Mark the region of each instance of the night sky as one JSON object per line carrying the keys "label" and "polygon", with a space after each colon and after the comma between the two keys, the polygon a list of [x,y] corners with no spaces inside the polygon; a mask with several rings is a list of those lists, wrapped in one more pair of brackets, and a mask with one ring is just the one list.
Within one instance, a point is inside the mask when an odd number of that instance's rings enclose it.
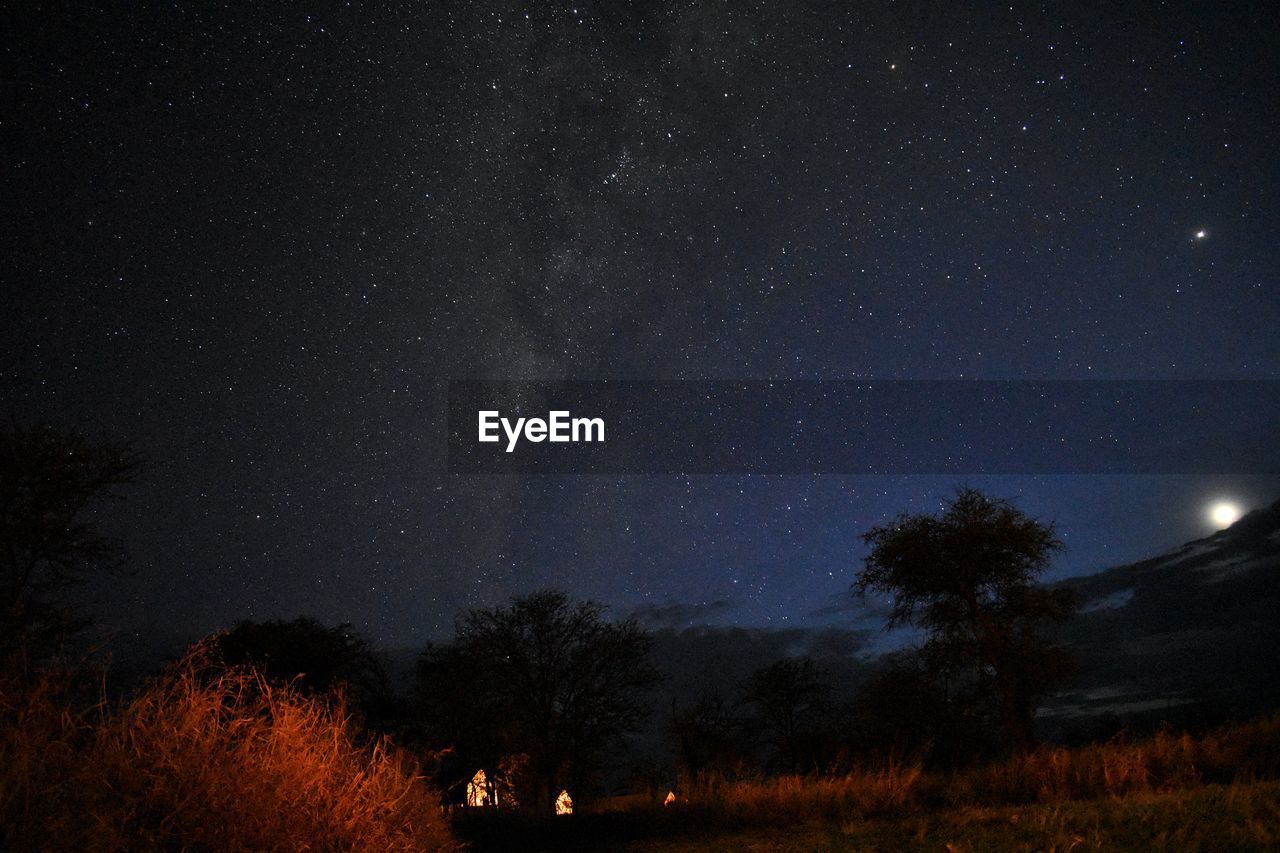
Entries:
{"label": "night sky", "polygon": [[458,476],[445,471],[445,390],[448,379],[1095,379],[1280,379],[1279,31],[1268,3],[1049,5],[696,3],[668,4],[184,4],[24,5],[3,26],[3,291],[0,301],[0,402],[17,422],[47,419],[132,442],[148,465],[109,523],[131,550],[131,573],[89,589],[108,631],[200,634],[239,620],[306,615],[354,625],[380,644],[414,644],[449,634],[455,611],[547,586],[684,623],[806,625],[860,618],[842,606],[862,552],[857,535],[901,510],[933,510],[960,480],[1018,499],[1026,510],[1056,522],[1069,548],[1054,577],[1137,559],[1209,532],[1204,507],[1221,496],[1252,508],[1280,497],[1280,482],[1269,476],[631,476]]}

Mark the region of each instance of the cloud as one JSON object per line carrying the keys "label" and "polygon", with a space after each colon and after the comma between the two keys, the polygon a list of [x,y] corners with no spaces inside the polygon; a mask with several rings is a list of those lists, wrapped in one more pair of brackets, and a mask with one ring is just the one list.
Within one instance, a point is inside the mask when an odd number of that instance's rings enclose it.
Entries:
{"label": "cloud", "polygon": [[668,599],[662,603],[642,605],[634,609],[628,616],[639,621],[644,627],[653,630],[688,628],[705,623],[736,609],[739,605],[727,599],[719,599],[705,602],[687,603]]}
{"label": "cloud", "polygon": [[661,692],[667,702],[674,698],[684,701],[703,695],[717,694],[727,697],[736,695],[738,685],[755,670],[785,658],[808,657],[817,663],[842,695],[852,691],[874,664],[871,645],[877,638],[867,631],[832,627],[800,628],[717,627],[704,625],[690,628],[661,630],[655,633],[654,657],[668,678]]}
{"label": "cloud", "polygon": [[828,603],[822,606],[805,612],[804,618],[819,621],[831,621],[834,616],[863,627],[871,627],[884,624],[892,603],[887,596],[874,594],[864,596],[852,591],[845,591],[828,596]]}

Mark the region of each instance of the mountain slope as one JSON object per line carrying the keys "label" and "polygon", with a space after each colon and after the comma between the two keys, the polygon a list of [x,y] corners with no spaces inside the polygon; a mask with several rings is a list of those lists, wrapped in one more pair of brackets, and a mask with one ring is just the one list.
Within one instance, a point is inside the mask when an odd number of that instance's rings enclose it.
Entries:
{"label": "mountain slope", "polygon": [[1255,713],[1280,708],[1280,542],[1280,502],[1250,513],[1230,527],[1155,558],[1062,582],[1076,591],[1083,605],[1081,613],[1065,630],[1063,639],[1075,649],[1082,671],[1071,691],[1055,698],[1044,711],[1044,717],[1070,718],[1111,712],[1119,714],[1168,713],[1174,708],[1208,717]]}

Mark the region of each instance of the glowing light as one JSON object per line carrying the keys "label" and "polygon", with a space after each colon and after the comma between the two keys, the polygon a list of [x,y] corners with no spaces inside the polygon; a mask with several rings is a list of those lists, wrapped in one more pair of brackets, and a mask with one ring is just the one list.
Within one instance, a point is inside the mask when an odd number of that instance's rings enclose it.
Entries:
{"label": "glowing light", "polygon": [[1221,529],[1228,527],[1239,519],[1242,513],[1238,505],[1229,501],[1220,501],[1213,504],[1208,511],[1209,520],[1216,528]]}
{"label": "glowing light", "polygon": [[1207,238],[1208,234],[1206,230],[1200,229],[1195,234],[1195,239],[1199,240],[1203,240]]}
{"label": "glowing light", "polygon": [[469,807],[485,807],[497,804],[496,792],[491,785],[483,769],[479,769],[467,785],[466,794],[466,802]]}
{"label": "glowing light", "polygon": [[556,815],[568,815],[573,813],[573,802],[567,790],[562,790],[556,800],[554,806]]}

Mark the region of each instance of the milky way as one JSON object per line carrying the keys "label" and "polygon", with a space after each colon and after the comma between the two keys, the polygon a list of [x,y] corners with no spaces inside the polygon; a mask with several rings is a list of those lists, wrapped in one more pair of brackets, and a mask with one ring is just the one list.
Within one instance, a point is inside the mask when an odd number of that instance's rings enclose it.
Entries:
{"label": "milky way", "polygon": [[[133,5],[18,13],[4,27],[5,285],[0,321],[0,389],[14,418],[68,421],[134,442],[150,464],[113,522],[132,552],[133,573],[93,591],[108,627],[201,633],[240,619],[303,614],[353,623],[381,642],[409,643],[448,633],[455,610],[547,585],[629,609],[660,604],[703,606],[723,621],[773,625],[813,619],[847,590],[860,550],[856,534],[902,509],[933,509],[956,483],[944,477],[458,477],[444,466],[444,383],[459,378],[1169,378],[1280,378],[1277,216],[1277,28],[1267,5],[960,10],[787,2],[774,4],[437,4],[421,8]],[[1204,500],[1227,493],[1249,506],[1277,496],[1274,477],[969,477],[1058,522],[1070,550],[1059,572],[1086,572],[1204,534]]]}

